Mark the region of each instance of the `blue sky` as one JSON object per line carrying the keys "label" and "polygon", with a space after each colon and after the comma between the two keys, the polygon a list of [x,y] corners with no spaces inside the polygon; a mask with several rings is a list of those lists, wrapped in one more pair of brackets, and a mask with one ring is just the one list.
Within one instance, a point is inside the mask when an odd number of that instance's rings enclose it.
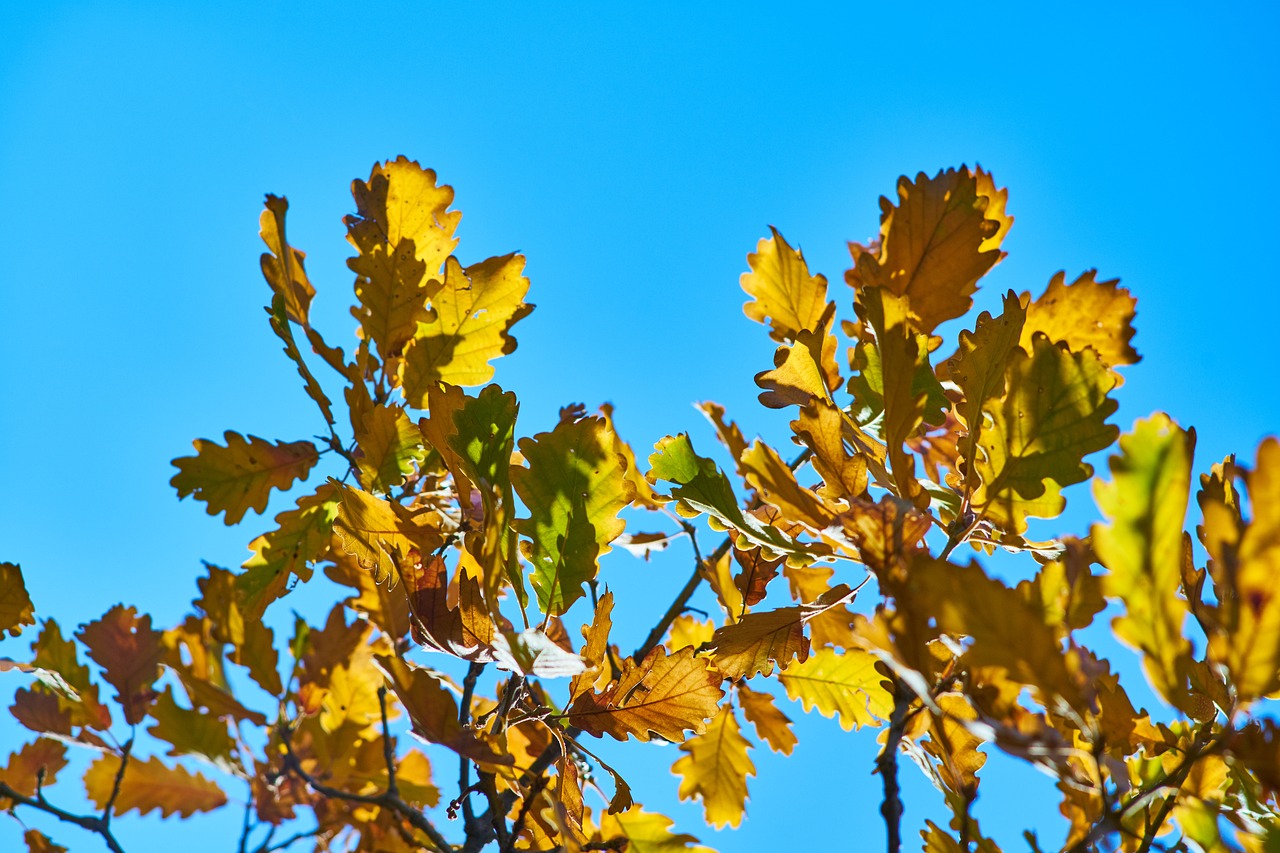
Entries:
{"label": "blue sky", "polygon": [[[350,334],[351,279],[340,217],[351,209],[348,184],[378,160],[405,153],[456,187],[463,261],[519,250],[526,254],[536,312],[516,328],[519,350],[499,363],[496,380],[521,396],[521,435],[550,427],[560,404],[614,402],[620,430],[641,452],[664,434],[689,429],[703,453],[714,443],[692,401],[716,399],[748,432],[781,442],[787,417],[756,405],[753,374],[770,366],[773,343],[741,313],[744,258],[774,224],[840,292],[848,239],[865,240],[877,231],[878,201],[900,174],[979,162],[1010,190],[1009,256],[988,279],[978,305],[995,308],[1004,289],[1040,291],[1058,269],[1117,277],[1139,298],[1135,344],[1145,359],[1125,374],[1118,425],[1162,408],[1199,431],[1198,470],[1234,450],[1249,460],[1260,438],[1280,428],[1273,348],[1280,303],[1274,194],[1280,76],[1276,6],[1261,3],[1071,4],[804,4],[778,5],[429,3],[311,3],[49,2],[0,6],[0,218],[9,241],[0,273],[0,391],[1,559],[21,562],[39,612],[74,626],[123,599],[171,624],[185,612],[202,559],[235,566],[266,521],[229,529],[173,494],[169,460],[229,428],[277,439],[308,438],[320,427],[266,323],[256,221],[265,191],[289,196],[291,242],[308,252],[308,270],[319,291],[313,315],[332,341]],[[699,806],[674,804],[673,750],[639,750],[630,774],[638,797],[722,851],[829,845],[848,835],[880,845],[872,735],[844,735],[831,720],[803,719],[799,752],[787,761],[759,752],[748,821],[739,832],[703,832]],[[1050,845],[1061,838],[1049,779],[1005,763],[991,771],[976,813],[1013,850],[1022,825],[1039,827]],[[687,575],[687,555],[675,552],[649,564],[612,557],[605,576],[619,593],[660,608]],[[182,824],[148,821],[121,829],[130,850],[230,850],[235,826],[218,821],[193,842]],[[906,767],[908,823],[916,826],[938,798]],[[1073,488],[1065,527],[1082,533],[1092,515],[1088,492]],[[68,828],[56,836],[77,850],[93,844]],[[18,843],[15,824],[0,827],[0,848]],[[0,724],[0,753],[23,734]]]}

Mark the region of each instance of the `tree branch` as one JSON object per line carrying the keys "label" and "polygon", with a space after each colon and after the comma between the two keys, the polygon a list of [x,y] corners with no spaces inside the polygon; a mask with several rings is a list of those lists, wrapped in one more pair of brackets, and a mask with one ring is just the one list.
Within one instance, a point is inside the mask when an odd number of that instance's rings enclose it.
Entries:
{"label": "tree branch", "polygon": [[70,823],[101,836],[111,853],[124,853],[123,849],[112,834],[108,824],[99,817],[76,815],[55,806],[46,800],[38,787],[37,797],[33,798],[22,794],[4,782],[0,782],[0,797],[11,800],[16,805],[25,805],[54,816],[64,822]]}
{"label": "tree branch", "polygon": [[897,753],[905,731],[911,699],[909,692],[895,676],[893,680],[894,690],[894,703],[885,744],[875,763],[882,778],[884,797],[880,810],[886,825],[888,853],[901,853],[901,821],[903,810],[897,774]]}

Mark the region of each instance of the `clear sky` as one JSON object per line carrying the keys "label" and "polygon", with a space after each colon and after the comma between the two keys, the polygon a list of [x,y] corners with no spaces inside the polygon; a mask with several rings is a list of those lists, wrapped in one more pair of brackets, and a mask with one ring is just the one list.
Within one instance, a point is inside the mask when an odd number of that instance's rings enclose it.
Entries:
{"label": "clear sky", "polygon": [[[780,442],[787,417],[758,407],[752,375],[771,366],[772,342],[741,311],[745,257],[774,224],[840,292],[849,239],[867,240],[878,228],[878,200],[901,174],[978,162],[1008,188],[1015,224],[978,304],[994,308],[1004,288],[1039,292],[1058,269],[1120,277],[1138,298],[1136,346],[1144,357],[1119,393],[1121,429],[1158,408],[1199,429],[1198,471],[1233,450],[1250,460],[1259,439],[1280,429],[1274,345],[1280,306],[1275,168],[1280,149],[1280,15],[1270,3],[713,4],[206,2],[72,2],[0,3],[0,219],[8,241],[0,271],[0,478],[0,559],[21,562],[38,612],[75,626],[124,599],[170,625],[186,610],[202,560],[237,566],[268,519],[230,529],[173,493],[169,461],[228,428],[276,439],[309,438],[320,426],[261,310],[269,293],[258,272],[257,218],[264,191],[290,197],[290,241],[307,252],[318,323],[332,341],[350,335],[351,282],[341,216],[352,209],[348,186],[377,160],[405,153],[456,187],[463,261],[521,250],[538,309],[515,329],[520,349],[498,363],[497,381],[521,396],[521,435],[549,428],[560,404],[614,402],[619,428],[641,453],[662,435],[688,429],[704,454],[715,442],[692,401],[716,399],[747,431]],[[747,823],[737,833],[704,831],[700,806],[675,803],[671,747],[614,751],[640,799],[723,851],[881,846],[873,738],[815,716],[802,720],[798,753],[787,761],[758,750]],[[1047,847],[1062,839],[1051,781],[1007,762],[991,769],[976,815],[1012,850],[1024,825],[1042,828]],[[642,606],[661,607],[688,574],[688,555],[677,550],[651,563],[610,557],[604,579],[642,605],[625,628],[642,637]],[[235,819],[201,823],[125,822],[130,852],[233,850]],[[937,796],[906,766],[908,826],[937,813]],[[1083,533],[1092,512],[1087,490],[1068,490],[1070,529]],[[25,735],[0,722],[0,758]],[[97,843],[67,828],[56,837],[79,851]],[[0,850],[19,843],[17,824],[0,825]],[[0,645],[0,654],[23,655],[22,641]]]}

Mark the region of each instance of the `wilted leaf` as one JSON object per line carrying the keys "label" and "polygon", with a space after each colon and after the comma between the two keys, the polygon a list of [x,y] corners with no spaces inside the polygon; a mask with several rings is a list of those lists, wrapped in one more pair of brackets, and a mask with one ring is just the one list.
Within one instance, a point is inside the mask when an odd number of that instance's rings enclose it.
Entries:
{"label": "wilted leaf", "polygon": [[719,686],[720,675],[710,668],[706,659],[695,657],[692,647],[686,647],[669,654],[659,645],[639,665],[630,659],[624,660],[619,680],[601,693],[585,693],[577,697],[567,709],[570,723],[597,737],[607,733],[618,740],[626,740],[629,735],[646,742],[653,733],[673,742],[683,741],[685,729],[698,733],[705,731],[705,722],[718,712],[718,703],[724,694]]}
{"label": "wilted leaf", "polygon": [[921,171],[913,182],[903,175],[898,182],[898,206],[882,196],[879,250],[850,244],[855,266],[845,277],[857,289],[880,285],[895,295],[909,297],[914,329],[929,335],[941,322],[963,316],[969,310],[978,280],[1004,255],[997,248],[1013,219],[1004,214],[1004,190],[997,191],[988,174],[964,167],[942,171],[931,178]]}
{"label": "wilted leaf", "polygon": [[551,432],[520,440],[519,447],[528,463],[528,468],[514,467],[511,472],[512,483],[531,516],[514,521],[516,531],[532,540],[527,555],[532,565],[532,583],[542,612],[561,616],[584,594],[582,585],[597,576],[599,558],[610,551],[610,542],[625,530],[625,522],[617,515],[634,497],[634,488],[626,478],[625,459],[619,451],[617,439],[602,418],[588,417],[570,422],[561,421]]}
{"label": "wilted leaf", "polygon": [[[226,795],[219,786],[199,773],[194,774],[180,766],[169,767],[155,757],[144,759],[133,757],[126,768],[112,811],[113,815],[121,815],[136,808],[143,816],[158,809],[165,818],[175,813],[184,819],[198,812],[212,811],[226,804]],[[110,799],[120,762],[119,756],[108,754],[100,757],[85,771],[84,781],[86,794],[98,809],[104,809]]]}
{"label": "wilted leaf", "polygon": [[1195,440],[1194,431],[1182,431],[1167,415],[1159,413],[1144,421],[1137,421],[1133,432],[1120,438],[1120,455],[1111,457],[1112,483],[1095,482],[1094,495],[1103,514],[1111,523],[1094,525],[1091,538],[1100,562],[1110,571],[1102,580],[1106,594],[1120,599],[1126,612],[1112,621],[1116,635],[1143,652],[1147,675],[1165,699],[1178,707],[1184,694],[1185,668],[1190,659],[1190,646],[1181,629],[1189,608],[1180,596],[1183,526],[1190,489],[1191,466]]}
{"label": "wilted leaf", "polygon": [[893,706],[892,694],[883,687],[885,677],[876,668],[877,658],[857,648],[838,652],[824,648],[816,651],[803,661],[794,662],[779,673],[778,677],[792,700],[799,699],[807,712],[816,707],[823,716],[830,717],[838,715],[841,725],[846,731],[868,725],[875,725],[888,718]]}
{"label": "wilted leaf", "polygon": [[707,823],[718,829],[727,826],[739,827],[743,819],[747,794],[747,777],[755,774],[755,768],[747,753],[749,742],[742,736],[732,706],[726,704],[708,725],[704,733],[688,739],[678,747],[687,754],[676,761],[671,771],[681,779],[677,794],[682,799],[702,799]]}
{"label": "wilted leaf", "polygon": [[269,604],[287,592],[291,575],[302,582],[308,581],[312,573],[308,564],[318,558],[328,546],[334,521],[338,513],[339,493],[332,483],[324,483],[312,494],[298,499],[296,508],[278,514],[275,518],[278,528],[254,539],[248,546],[255,553],[241,566],[246,570],[236,581],[237,591],[247,618],[260,619]]}
{"label": "wilted leaf", "polygon": [[23,625],[35,625],[34,607],[27,592],[20,567],[14,563],[0,563],[0,638],[7,631],[10,636],[17,637]]}
{"label": "wilted leaf", "polygon": [[270,251],[261,255],[260,262],[264,277],[274,292],[283,299],[289,320],[300,325],[308,325],[309,306],[316,291],[308,280],[304,267],[305,254],[289,245],[286,238],[285,221],[288,205],[287,198],[266,194],[265,209],[260,216],[260,236]]}
{"label": "wilted leaf", "polygon": [[767,743],[775,752],[790,755],[798,741],[792,729],[792,721],[776,707],[772,694],[750,690],[743,681],[737,684],[737,697],[747,720],[753,724],[759,737]]}
{"label": "wilted leaf", "polygon": [[401,380],[406,400],[414,408],[425,409],[428,391],[437,382],[466,386],[479,386],[489,381],[495,373],[490,361],[515,350],[516,340],[509,333],[512,326],[532,311],[533,307],[522,301],[529,289],[529,280],[522,275],[525,259],[522,255],[511,254],[488,259],[465,268],[452,256],[447,259],[443,285],[430,301],[435,318],[430,322],[420,322],[414,336],[406,346]]}
{"label": "wilted leaf", "polygon": [[771,327],[770,336],[779,342],[794,341],[799,331],[816,329],[827,304],[827,282],[823,275],[811,275],[801,252],[791,247],[777,230],[771,227],[772,238],[760,240],[757,250],[746,258],[752,271],[742,274],[740,281],[742,288],[754,300],[743,305],[748,318]]}
{"label": "wilted leaf", "polygon": [[286,490],[298,479],[304,479],[319,459],[315,445],[308,441],[270,443],[255,436],[244,437],[232,430],[224,433],[226,447],[199,438],[193,443],[198,455],[174,459],[172,464],[180,470],[169,482],[178,490],[179,499],[193,493],[195,499],[208,503],[207,511],[211,516],[225,511],[225,524],[237,524],[249,508],[259,513],[265,511],[271,488]]}
{"label": "wilted leaf", "polygon": [[134,726],[145,718],[148,708],[157,695],[152,686],[161,674],[160,665],[164,659],[163,634],[152,629],[150,615],[139,616],[134,608],[116,605],[100,619],[81,627],[76,635],[86,647],[89,656],[102,667],[104,679],[115,688],[127,723]]}
{"label": "wilted leaf", "polygon": [[1060,493],[1063,487],[1088,479],[1094,469],[1082,459],[1109,446],[1119,433],[1117,427],[1104,422],[1116,409],[1117,403],[1106,396],[1114,385],[1114,378],[1092,352],[1073,353],[1038,336],[1030,357],[1020,350],[1012,352],[1006,377],[1007,391],[1002,403],[986,411],[992,422],[982,432],[973,466],[982,482],[971,498],[976,514],[1017,535],[1025,531],[1027,516],[1050,518],[1060,513],[1066,504]]}
{"label": "wilted leaf", "polygon": [[[1092,348],[1109,368],[1137,363],[1141,358],[1129,343],[1135,332],[1132,322],[1135,314],[1136,299],[1114,279],[1100,282],[1096,280],[1096,270],[1088,270],[1067,286],[1063,272],[1056,272],[1043,295],[1031,302],[1029,292],[1022,295],[1021,300],[1026,309],[1026,321],[1021,334],[1021,346],[1030,353],[1034,334],[1041,331],[1052,341],[1066,343],[1072,352],[1078,352],[1087,347]],[[1117,375],[1117,387],[1124,381]]]}

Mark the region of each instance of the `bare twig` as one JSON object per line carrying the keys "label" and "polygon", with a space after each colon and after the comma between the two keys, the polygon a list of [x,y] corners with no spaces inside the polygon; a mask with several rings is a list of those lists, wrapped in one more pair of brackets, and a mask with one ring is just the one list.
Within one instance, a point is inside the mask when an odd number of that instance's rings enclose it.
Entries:
{"label": "bare twig", "polygon": [[120,792],[124,775],[130,759],[131,751],[135,741],[135,737],[131,731],[131,736],[121,749],[120,764],[114,777],[112,791],[103,809],[101,817],[104,827],[109,827],[112,810]]}
{"label": "bare twig", "polygon": [[[466,755],[459,755],[459,798],[463,812],[465,832],[470,835],[475,819],[474,811],[471,805],[469,795],[471,787],[470,774],[471,761]],[[459,706],[459,722],[464,728],[470,723],[471,706],[478,678],[485,667],[484,663],[472,661],[463,682],[463,691]]]}
{"label": "bare twig", "polygon": [[101,836],[108,849],[113,853],[124,853],[123,849],[111,833],[109,826],[101,817],[77,815],[66,811],[48,802],[38,787],[36,797],[30,797],[22,794],[5,783],[0,781],[0,796],[10,800],[16,805],[24,805],[52,815],[61,821],[73,824]]}
{"label": "bare twig", "polygon": [[903,809],[897,775],[897,753],[905,730],[911,699],[910,693],[895,676],[893,680],[894,690],[894,704],[885,744],[875,763],[882,778],[884,797],[881,808],[886,827],[888,853],[901,853],[901,821]]}
{"label": "bare twig", "polygon": [[386,791],[389,796],[398,797],[398,787],[396,777],[396,766],[394,750],[394,742],[389,731],[387,705],[386,697],[387,689],[385,685],[380,685],[377,692],[379,701],[383,739],[383,753],[388,776],[388,781]]}

